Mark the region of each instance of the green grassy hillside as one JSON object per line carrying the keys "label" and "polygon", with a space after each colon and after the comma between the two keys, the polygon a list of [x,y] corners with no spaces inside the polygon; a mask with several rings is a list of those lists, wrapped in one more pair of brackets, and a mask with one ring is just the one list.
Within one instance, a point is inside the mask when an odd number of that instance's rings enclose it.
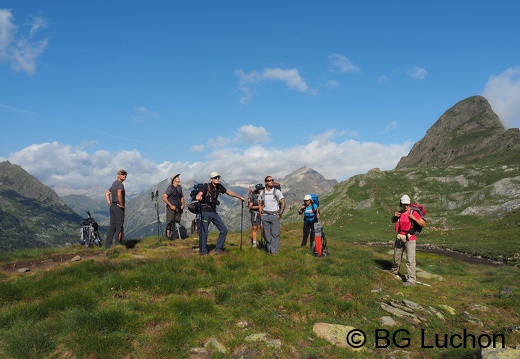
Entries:
{"label": "green grassy hillside", "polygon": [[503,166],[478,168],[474,166],[456,166],[458,167],[384,171],[373,170],[364,175],[355,176],[335,187],[333,193],[320,201],[320,207],[323,214],[322,221],[329,226],[332,234],[345,236],[348,240],[362,242],[391,240],[393,236],[393,225],[389,222],[392,215],[398,208],[399,199],[403,193],[409,194],[414,202],[422,203],[427,209],[428,227],[419,237],[419,243],[433,245],[504,261],[514,264],[520,262],[520,209],[520,170],[518,166]]}
{"label": "green grassy hillside", "polygon": [[[457,167],[386,171],[374,170],[339,184],[329,196],[322,196],[320,204],[331,256],[314,258],[308,249],[301,249],[301,219],[290,210],[284,218],[291,223],[283,225],[281,254],[271,256],[249,245],[249,230],[243,232],[243,250],[240,250],[240,233],[229,233],[225,255],[200,257],[197,253],[197,238],[172,242],[150,237],[130,249],[120,246],[107,251],[74,245],[57,249],[24,250],[0,254],[0,357],[11,358],[400,358],[478,358],[481,346],[455,341],[445,347],[443,338],[466,334],[502,340],[496,346],[513,347],[520,344],[520,289],[518,280],[520,273],[520,211],[516,209],[520,170],[515,166],[488,167],[460,166]],[[419,280],[432,286],[404,287],[400,281],[383,270],[391,266],[394,233],[390,218],[404,192],[428,208],[428,225],[419,238],[418,245],[447,249],[444,255],[418,249]],[[316,323],[338,324],[366,332],[366,343],[361,351],[353,351],[344,335],[334,344],[318,335],[313,329]],[[473,262],[452,256],[454,250],[496,260],[494,265]],[[390,314],[386,308],[393,305],[402,307],[404,303],[414,303],[413,317]],[[378,335],[395,335],[393,343],[387,343]],[[394,325],[382,323],[383,317],[392,317]],[[82,257],[77,263],[69,261],[77,253]],[[209,243],[216,244],[216,233],[211,233]]]}
{"label": "green grassy hillside", "polygon": [[[418,267],[430,274],[431,278],[419,279],[432,286],[404,287],[399,280],[384,272],[391,264],[391,245],[373,247],[353,243],[374,240],[387,241],[392,238],[391,228],[378,219],[387,213],[360,210],[356,213],[345,210],[343,216],[360,215],[359,220],[326,227],[330,256],[322,258],[313,257],[308,249],[299,249],[301,231],[299,222],[283,227],[281,253],[273,256],[249,245],[248,232],[243,233],[243,250],[239,249],[240,233],[229,233],[226,248],[230,254],[201,256],[196,253],[197,238],[171,242],[150,237],[131,250],[120,246],[107,251],[76,246],[52,251],[21,251],[0,257],[0,303],[0,357],[13,358],[349,358],[447,358],[478,357],[481,348],[470,345],[442,348],[434,342],[436,335],[469,333],[477,338],[483,334],[504,339],[506,347],[520,344],[520,334],[512,328],[518,328],[520,312],[519,268],[514,266],[490,266],[473,264],[443,256],[419,251],[417,257]],[[333,344],[317,336],[313,329],[315,323],[339,324],[363,330],[368,335],[363,351],[353,352],[345,343]],[[385,303],[411,301],[423,307],[418,314],[421,324],[390,314],[381,308]],[[375,337],[384,332],[400,334],[396,343],[389,344]],[[441,235],[447,242],[460,240],[461,233],[447,230]],[[380,323],[383,316],[391,316],[397,323],[391,328]],[[494,222],[479,227],[479,232],[493,231]],[[433,231],[425,230],[423,240],[437,238]],[[475,241],[474,248],[484,251],[487,245]],[[83,260],[70,263],[70,257],[79,253]],[[30,272],[18,273],[20,267],[30,267]],[[217,237],[213,234],[208,242],[214,245]]]}

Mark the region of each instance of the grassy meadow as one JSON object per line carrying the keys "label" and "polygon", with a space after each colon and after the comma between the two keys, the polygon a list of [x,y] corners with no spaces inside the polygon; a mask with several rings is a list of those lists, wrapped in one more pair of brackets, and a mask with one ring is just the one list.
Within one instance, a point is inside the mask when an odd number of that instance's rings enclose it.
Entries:
{"label": "grassy meadow", "polygon": [[[479,337],[482,333],[503,335],[507,347],[520,344],[520,334],[507,329],[519,325],[520,307],[519,268],[511,265],[492,266],[469,263],[444,256],[419,251],[417,257],[418,267],[441,278],[421,279],[432,286],[405,287],[399,280],[382,270],[391,267],[391,245],[369,246],[354,243],[378,240],[387,243],[393,236],[391,226],[380,225],[369,231],[360,226],[326,228],[330,256],[321,258],[312,257],[309,249],[300,249],[301,227],[297,223],[283,227],[281,253],[270,256],[260,249],[250,247],[249,231],[243,231],[243,249],[240,250],[240,233],[229,233],[226,245],[227,254],[198,256],[196,237],[172,242],[152,237],[145,239],[133,248],[115,247],[107,251],[101,248],[87,249],[79,245],[51,250],[30,250],[0,255],[0,358],[353,358],[477,358],[481,350],[471,345],[440,347],[435,338],[467,332]],[[341,345],[334,345],[313,333],[314,323],[340,324],[360,329],[367,333],[364,348],[358,352]],[[409,300],[429,309],[421,326],[394,316],[395,327],[382,326],[380,317],[392,315],[381,309],[381,302]],[[460,233],[441,233],[426,229],[419,239],[423,242],[449,242]],[[386,343],[376,338],[376,333],[406,333],[398,342]],[[76,254],[83,256],[81,261],[58,260]],[[24,274],[14,270],[25,266],[32,269]],[[209,244],[216,244],[216,233],[210,235]],[[249,339],[255,334],[266,339],[257,341]],[[446,312],[445,304],[454,309],[453,313]],[[479,320],[468,322],[468,314]],[[481,242],[473,241],[474,248]]]}

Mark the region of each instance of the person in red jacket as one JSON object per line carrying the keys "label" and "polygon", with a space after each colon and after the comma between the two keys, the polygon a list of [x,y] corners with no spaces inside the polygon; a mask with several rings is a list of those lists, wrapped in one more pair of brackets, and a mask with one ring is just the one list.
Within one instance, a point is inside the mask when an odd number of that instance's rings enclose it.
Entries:
{"label": "person in red jacket", "polygon": [[394,248],[393,264],[390,272],[395,275],[399,275],[399,271],[403,254],[406,250],[406,265],[407,273],[406,280],[403,284],[407,286],[415,285],[416,279],[416,242],[417,236],[415,232],[415,226],[420,225],[418,226],[424,227],[426,223],[418,211],[411,211],[410,204],[411,204],[411,200],[409,196],[405,194],[400,198],[400,205],[401,209],[397,212],[395,212],[392,218],[392,223],[395,223],[396,237]]}

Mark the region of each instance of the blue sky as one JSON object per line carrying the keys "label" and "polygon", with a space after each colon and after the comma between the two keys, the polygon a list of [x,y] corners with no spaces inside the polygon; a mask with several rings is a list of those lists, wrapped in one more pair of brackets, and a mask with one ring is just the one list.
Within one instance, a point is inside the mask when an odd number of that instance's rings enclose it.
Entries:
{"label": "blue sky", "polygon": [[128,169],[127,187],[142,191],[179,171],[183,180],[206,180],[211,171],[219,171],[227,182],[242,179],[254,184],[269,175],[279,178],[305,165],[340,181],[373,168],[392,169],[448,108],[471,95],[484,95],[507,127],[520,127],[520,29],[518,25],[519,1],[312,1],[100,1],[76,2],[70,1],[2,0],[0,7],[0,119],[2,131],[0,158],[18,164],[49,186],[109,186],[118,168]]}

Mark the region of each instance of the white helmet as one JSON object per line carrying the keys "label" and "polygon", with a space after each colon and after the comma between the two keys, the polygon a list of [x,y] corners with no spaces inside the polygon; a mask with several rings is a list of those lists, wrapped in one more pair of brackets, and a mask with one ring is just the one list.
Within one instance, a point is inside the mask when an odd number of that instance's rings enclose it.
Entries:
{"label": "white helmet", "polygon": [[408,204],[408,206],[411,202],[411,200],[409,196],[405,194],[401,197],[400,202],[402,204]]}

